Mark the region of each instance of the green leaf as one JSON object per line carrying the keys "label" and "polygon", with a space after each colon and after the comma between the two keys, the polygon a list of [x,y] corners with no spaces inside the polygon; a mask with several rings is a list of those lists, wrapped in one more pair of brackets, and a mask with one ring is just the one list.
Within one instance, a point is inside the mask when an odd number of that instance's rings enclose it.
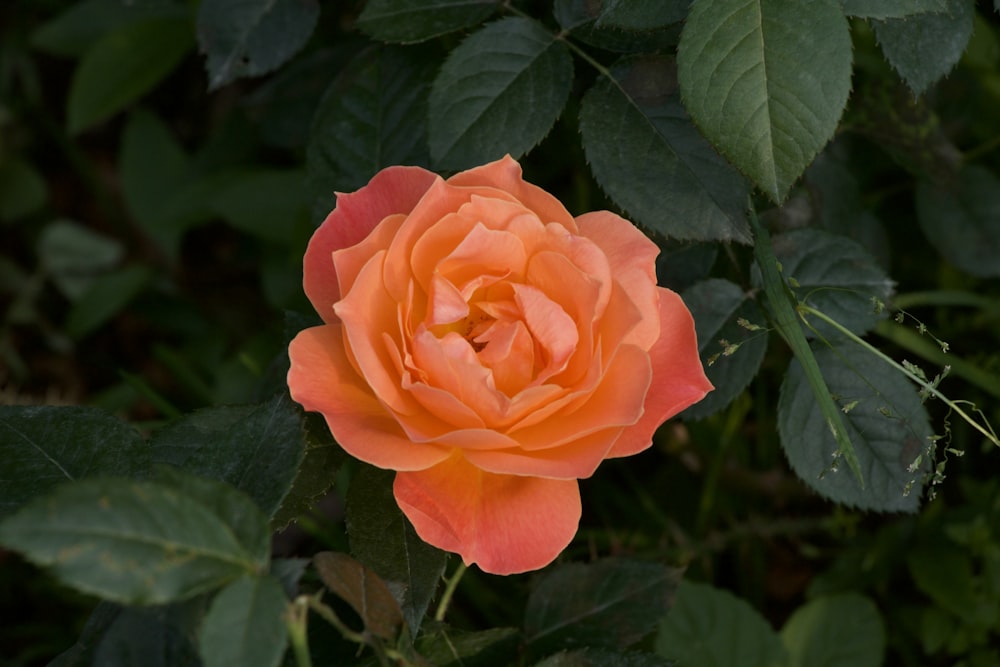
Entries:
{"label": "green leaf", "polygon": [[227,482],[250,496],[268,517],[274,515],[292,484],[304,455],[305,441],[300,413],[287,396],[282,394],[258,405],[213,407],[191,413],[154,433],[151,443],[151,456],[154,463],[167,463],[197,475]]}
{"label": "green leaf", "polygon": [[885,648],[885,635],[881,615],[871,599],[856,593],[847,593],[812,600],[796,610],[786,622],[780,634],[790,658],[789,667],[880,667],[883,663]]}
{"label": "green leaf", "polygon": [[692,125],[676,94],[676,72],[671,60],[660,56],[623,60],[588,91],[581,104],[580,129],[587,158],[595,177],[605,191],[643,226],[671,238],[749,242],[750,238],[745,212],[748,185],[735,169],[719,156]]}
{"label": "green leaf", "polygon": [[199,49],[206,57],[206,68],[209,78],[209,90],[214,90],[239,78],[259,76],[277,68],[288,60],[304,46],[313,31],[319,16],[319,3],[315,0],[203,0],[198,8],[197,29]]}
{"label": "green leaf", "polygon": [[[844,505],[885,512],[914,512],[919,507],[921,480],[927,461],[912,472],[907,469],[930,444],[931,431],[927,413],[913,385],[898,371],[859,346],[847,343],[831,348],[813,343],[814,355],[829,389],[842,411],[844,422],[864,477],[865,489],[860,487],[857,479],[839,466],[838,447],[811,392],[806,391],[806,382],[800,363],[793,359],[781,387],[778,409],[778,428],[782,446],[793,469],[802,480],[821,495]],[[912,493],[906,490],[912,482]]]}
{"label": "green leaf", "polygon": [[542,655],[564,648],[590,647],[628,648],[654,631],[657,621],[669,610],[681,574],[679,570],[656,564],[620,559],[607,559],[588,564],[573,563],[550,570],[541,578],[529,597],[525,613],[525,638],[533,654]]}
{"label": "green leaf", "polygon": [[364,465],[353,477],[346,497],[346,516],[351,551],[358,560],[369,567],[385,581],[399,602],[412,636],[416,636],[445,568],[448,554],[423,542],[397,506],[391,489],[395,473]]}
{"label": "green leaf", "polygon": [[[313,428],[309,427],[323,420],[316,413],[305,413],[304,418],[306,426],[305,452],[291,487],[271,521],[275,530],[280,530],[307,512],[326,491],[333,485],[336,474],[346,456],[342,449],[335,443],[329,435],[328,427],[323,423]],[[325,437],[317,437],[316,432],[325,432]]]}
{"label": "green leaf", "polygon": [[218,192],[213,201],[213,207],[224,220],[234,227],[263,240],[289,244],[303,236],[307,239],[312,230],[309,220],[309,203],[306,174],[298,170],[255,170],[240,176]]}
{"label": "green leaf", "polygon": [[578,650],[558,653],[536,664],[535,667],[673,667],[675,663],[655,654],[635,652],[626,652],[620,653],[605,649],[586,648]]}
{"label": "green leaf", "polygon": [[29,39],[33,47],[49,54],[78,58],[84,55],[91,46],[107,33],[130,23],[151,18],[183,18],[188,15],[185,8],[167,4],[156,5],[131,2],[125,3],[121,0],[84,0],[73,4],[67,9],[32,32]]}
{"label": "green leaf", "polygon": [[518,653],[520,641],[520,632],[514,628],[496,628],[475,632],[468,632],[442,625],[435,625],[423,632],[416,643],[416,648],[420,656],[436,667],[493,667],[497,665],[507,664],[512,656]]}
{"label": "green leaf", "polygon": [[[46,497],[37,499],[0,523],[0,543],[25,555],[29,560],[49,569],[60,581],[81,591],[126,604],[157,604],[183,599],[217,588],[242,575],[265,569],[269,553],[269,535],[265,526],[253,542],[241,541],[223,510],[192,497],[188,489],[183,490],[155,482],[140,482],[111,478],[97,478],[62,485]],[[250,500],[219,484],[214,490],[218,501],[228,510],[238,507],[246,511]],[[258,512],[255,519],[265,524]]]}
{"label": "green leaf", "polygon": [[127,24],[107,34],[87,51],[74,74],[70,87],[68,105],[68,125],[70,133],[76,133],[103,121],[139,98],[154,87],[174,69],[193,45],[193,38],[189,21],[175,18],[154,18]]}
{"label": "green leaf", "polygon": [[103,275],[95,279],[73,304],[68,314],[65,326],[66,333],[73,338],[79,339],[91,333],[106,323],[128,305],[147,285],[152,277],[152,272],[147,266],[137,265],[123,268]]}
{"label": "green leaf", "polygon": [[[699,350],[708,377],[716,389],[708,394],[702,401],[686,410],[682,415],[687,419],[698,419],[713,414],[727,406],[749,383],[757,374],[767,348],[768,337],[764,315],[754,301],[737,285],[724,279],[710,279],[698,283],[684,292],[682,297],[695,319]],[[753,331],[739,324],[740,319],[762,329]]]}
{"label": "green leaf", "polygon": [[657,281],[660,286],[680,292],[707,278],[718,256],[719,244],[709,242],[692,243],[668,241],[658,243],[661,251],[656,260]]}
{"label": "green leaf", "polygon": [[99,275],[117,264],[124,256],[124,249],[120,241],[95,232],[78,223],[67,220],[57,220],[46,226],[42,232],[38,244],[38,253],[42,268],[66,297],[71,300],[79,299],[92,285]]}
{"label": "green leaf", "polygon": [[449,54],[433,84],[429,100],[429,145],[434,164],[441,169],[464,169],[501,158],[505,153],[518,158],[542,140],[561,113],[570,92],[573,76],[573,65],[566,45],[533,19],[511,17],[494,22],[470,36]]}
{"label": "green leaf", "polygon": [[952,183],[940,187],[925,181],[918,182],[916,197],[917,218],[921,228],[930,242],[946,260],[967,273],[982,277],[1000,276],[1000,213],[1000,181],[994,173],[980,166],[968,165],[963,168]]}
{"label": "green leaf", "polygon": [[[660,50],[673,50],[676,46],[680,31],[680,25],[675,23],[653,30],[647,28],[637,31],[631,30],[627,31],[606,23],[597,24],[601,16],[603,0],[554,0],[553,13],[560,26],[575,39],[602,49],[622,53],[648,53]],[[628,13],[629,2],[620,2],[618,11]],[[677,3],[671,1],[668,8],[669,12],[677,12]],[[625,16],[625,20],[634,21],[633,17]],[[686,3],[683,11],[686,15]]]}
{"label": "green leaf", "polygon": [[314,556],[313,563],[320,578],[326,587],[350,605],[361,619],[367,632],[386,640],[392,640],[397,636],[404,621],[403,614],[397,601],[384,581],[374,572],[346,554],[334,552],[320,552]]}
{"label": "green leaf", "polygon": [[[887,316],[887,311],[878,312],[873,306],[872,298],[886,304],[893,291],[893,283],[864,247],[852,240],[815,229],[799,229],[773,237],[773,250],[782,267],[782,274],[793,285],[792,290],[798,300],[823,312],[854,333],[861,334],[873,329],[879,321]],[[812,326],[827,339],[842,337],[835,330],[821,322],[811,322]],[[807,329],[807,336],[814,335]]]}
{"label": "green leaf", "polygon": [[596,23],[598,27],[611,27],[623,30],[635,31],[654,30],[681,21],[686,17],[689,5],[688,0],[603,0],[600,14]]}
{"label": "green leaf", "polygon": [[276,667],[280,664],[288,642],[288,635],[284,617],[288,602],[280,583],[270,575],[244,577],[230,584],[215,597],[201,627],[199,645],[204,667]]}
{"label": "green leaf", "polygon": [[0,406],[0,517],[6,516],[33,498],[46,492],[58,484],[97,475],[144,476],[149,468],[149,448],[134,428],[108,412],[96,408],[40,406]]}
{"label": "green leaf", "polygon": [[202,667],[194,641],[195,621],[200,620],[204,613],[204,602],[202,598],[195,598],[183,603],[152,607],[130,607],[122,608],[107,629],[97,636],[97,643],[91,661],[50,663],[50,667],[91,667],[97,665],[104,667],[131,667],[138,665],[145,667]]}
{"label": "green leaf", "polygon": [[678,46],[678,79],[685,106],[708,140],[777,204],[784,200],[790,188],[835,131],[850,92],[852,48],[848,25],[838,0],[694,0]]}
{"label": "green leaf", "polygon": [[962,618],[967,618],[977,606],[976,577],[973,572],[971,559],[967,550],[945,541],[922,544],[907,554],[906,560],[909,571],[917,588],[926,594],[940,607]]}
{"label": "green leaf", "polygon": [[30,164],[16,157],[6,157],[0,161],[0,221],[10,221],[27,215],[36,211],[43,206],[48,195],[48,191],[45,181],[39,172]]}
{"label": "green leaf", "polygon": [[439,64],[429,57],[429,52],[419,48],[385,47],[363,51],[342,69],[342,73],[327,90],[315,114],[307,148],[307,165],[312,193],[317,196],[317,216],[320,220],[335,207],[334,192],[351,192],[363,186],[381,169],[396,164],[427,166],[429,159],[426,145],[427,97],[431,80]]}
{"label": "green leaf", "polygon": [[915,94],[919,96],[932,84],[946,74],[957,64],[970,40],[973,28],[974,0],[947,0],[947,10],[942,12],[930,12],[904,18],[873,22],[876,37],[886,58]]}
{"label": "green leaf", "polygon": [[407,43],[418,42],[479,24],[494,12],[500,4],[499,0],[434,0],[430,2],[423,0],[370,0],[365,6],[355,24],[358,29],[381,41]]}
{"label": "green leaf", "polygon": [[845,14],[851,16],[875,19],[902,18],[917,14],[928,12],[942,12],[947,10],[947,0],[880,0],[876,3],[869,0],[841,0]]}
{"label": "green leaf", "polygon": [[764,618],[746,602],[726,591],[701,583],[683,581],[678,589],[675,604],[661,624],[655,645],[657,654],[675,659],[686,667],[785,667],[786,654],[779,638]]}

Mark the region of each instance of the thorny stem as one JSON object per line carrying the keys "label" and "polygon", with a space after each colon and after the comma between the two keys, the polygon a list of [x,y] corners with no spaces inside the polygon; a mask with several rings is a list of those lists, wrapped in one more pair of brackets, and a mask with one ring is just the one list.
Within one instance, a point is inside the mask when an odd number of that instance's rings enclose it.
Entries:
{"label": "thorny stem", "polygon": [[1000,447],[1000,440],[988,423],[984,426],[967,414],[956,402],[949,399],[943,394],[931,383],[919,377],[876,348],[859,337],[839,323],[822,312],[800,302],[797,308],[801,318],[804,314],[814,316],[830,325],[851,340],[887,363],[918,385],[927,392],[935,396],[995,445]]}
{"label": "thorny stem", "polygon": [[439,621],[443,621],[454,594],[459,582],[467,570],[467,567],[464,562],[460,562],[458,566],[447,583],[440,602],[434,616],[434,620]]}

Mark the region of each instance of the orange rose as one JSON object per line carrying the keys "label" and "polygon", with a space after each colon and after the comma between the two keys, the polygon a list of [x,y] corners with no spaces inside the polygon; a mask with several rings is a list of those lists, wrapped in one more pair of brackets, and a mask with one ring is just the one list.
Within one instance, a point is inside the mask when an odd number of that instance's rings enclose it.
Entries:
{"label": "orange rose", "polygon": [[304,290],[326,324],[302,331],[290,344],[290,393],[305,409],[322,413],[338,443],[351,455],[379,467],[395,470],[394,497],[422,539],[492,573],[509,574],[541,568],[551,562],[575,536],[581,511],[577,479],[590,477],[603,459],[631,455],[650,447],[653,432],[664,420],[701,399],[712,387],[700,366],[692,317],[676,293],[656,286],[654,261],[659,249],[629,222],[605,210],[573,218],[553,196],[523,180],[518,162],[509,157],[444,179],[418,167],[387,167],[356,193],[338,195],[337,206],[312,237],[304,258]]}

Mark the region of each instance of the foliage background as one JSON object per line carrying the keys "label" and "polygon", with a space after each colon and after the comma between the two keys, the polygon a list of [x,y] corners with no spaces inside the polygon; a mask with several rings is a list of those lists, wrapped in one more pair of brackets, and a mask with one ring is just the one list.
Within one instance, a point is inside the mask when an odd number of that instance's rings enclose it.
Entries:
{"label": "foliage background", "polygon": [[[199,568],[173,590],[136,592],[58,573],[78,594],[13,551],[0,551],[0,661],[10,665],[57,664],[293,664],[279,612],[298,593],[328,588],[326,600],[347,625],[338,629],[311,612],[309,642],[317,665],[339,659],[371,664],[388,655],[440,664],[945,665],[991,666],[1000,663],[1000,505],[994,447],[938,400],[923,403],[899,375],[835,340],[842,357],[812,345],[867,472],[863,491],[833,453],[837,448],[789,348],[746,212],[750,192],[797,299],[828,314],[896,359],[920,363],[930,379],[951,365],[939,388],[978,405],[996,423],[1000,393],[1000,181],[1000,20],[993,3],[962,0],[893,0],[872,11],[868,3],[790,0],[670,2],[444,2],[433,12],[417,2],[20,0],[0,6],[0,295],[1,517],[44,495],[65,510],[106,494],[152,493],[165,513],[181,492],[197,503],[180,514],[245,527],[238,539],[240,567],[203,582]],[[420,545],[387,495],[391,477],[346,459],[318,426],[282,398],[285,341],[314,320],[301,291],[301,255],[313,226],[332,208],[332,191],[353,191],[390,163],[422,164],[446,174],[507,153],[520,157],[528,179],[556,194],[574,214],[604,207],[624,212],[662,245],[660,282],[681,292],[696,315],[703,353],[719,391],[659,432],[654,448],[635,459],[607,462],[585,486],[581,533],[557,566],[538,575],[501,579],[470,571],[461,578],[445,619],[434,618],[457,560]],[[24,436],[77,476],[99,473],[137,478],[136,485],[69,484],[20,456]],[[867,464],[912,435],[921,444],[933,432],[942,446],[908,471],[919,444],[879,482]],[[380,603],[357,611],[359,562],[387,590],[367,591]],[[763,51],[724,28],[754,26],[754,10],[766,28]],[[240,621],[266,629],[237,640],[219,629]],[[784,88],[755,86],[755,63]],[[925,476],[936,497],[915,514]],[[842,371],[843,356],[868,379]],[[16,548],[44,562],[40,546]],[[88,407],[25,409],[26,403]],[[891,306],[877,317],[871,295]],[[860,395],[874,385],[882,403]]]}

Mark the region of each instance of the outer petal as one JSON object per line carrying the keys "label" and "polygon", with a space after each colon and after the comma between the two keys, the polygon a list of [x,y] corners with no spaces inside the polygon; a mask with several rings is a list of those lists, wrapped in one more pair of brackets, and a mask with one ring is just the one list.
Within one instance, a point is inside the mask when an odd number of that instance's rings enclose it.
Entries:
{"label": "outer petal", "polygon": [[352,246],[363,240],[382,219],[393,214],[405,214],[410,213],[438,175],[419,167],[392,166],[378,172],[367,185],[352,193],[338,193],[336,206],[316,231],[310,241],[303,260],[304,279],[303,284],[306,295],[325,322],[337,321],[330,307],[341,295],[331,258],[333,251]]}
{"label": "outer petal", "polygon": [[427,470],[397,473],[393,490],[397,502],[423,540],[442,549],[460,554],[466,564],[476,563],[484,571],[496,574],[514,574],[542,568],[552,562],[571,541],[576,532],[582,510],[577,481],[500,475],[482,471],[467,462],[457,452],[447,460]]}
{"label": "outer petal", "polygon": [[698,354],[697,340],[692,316],[677,294],[664,288],[658,288],[660,295],[659,304],[661,335],[649,353],[653,371],[652,382],[646,397],[645,410],[638,423],[627,428],[608,454],[608,458],[628,456],[639,452],[650,446],[654,432],[667,419],[700,400],[714,388],[706,376]]}
{"label": "outer petal", "polygon": [[380,467],[398,470],[419,470],[435,465],[448,457],[450,449],[432,444],[412,442],[373,394],[365,381],[355,373],[346,353],[341,325],[331,324],[302,330],[289,344],[290,365],[287,381],[292,398],[306,410],[320,412],[324,417],[335,439],[352,456]]}

